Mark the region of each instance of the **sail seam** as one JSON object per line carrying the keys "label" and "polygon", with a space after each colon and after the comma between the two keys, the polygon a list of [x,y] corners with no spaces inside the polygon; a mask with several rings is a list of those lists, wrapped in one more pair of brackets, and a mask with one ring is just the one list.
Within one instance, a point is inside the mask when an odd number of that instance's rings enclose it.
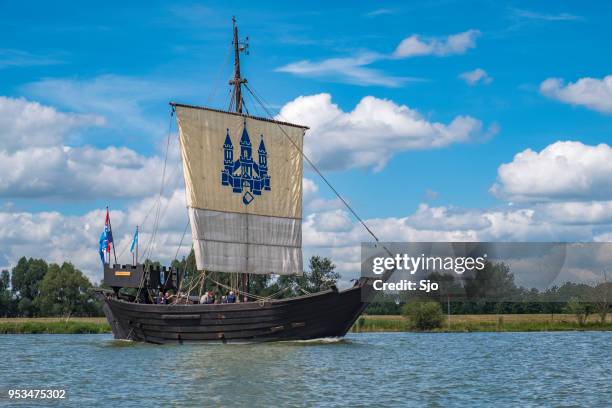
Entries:
{"label": "sail seam", "polygon": [[197,210],[206,211],[216,212],[222,214],[226,213],[244,215],[246,214],[257,217],[280,218],[280,219],[297,220],[302,221],[304,217],[291,217],[278,215],[256,214],[240,212],[236,211],[226,210],[221,211],[208,208],[204,208],[192,206],[187,206],[188,208]]}
{"label": "sail seam", "polygon": [[203,238],[196,238],[196,241],[203,241],[220,243],[229,244],[243,245],[266,246],[276,247],[297,248],[301,248],[301,245],[293,245],[271,244],[265,243],[241,242],[223,240],[219,240]]}

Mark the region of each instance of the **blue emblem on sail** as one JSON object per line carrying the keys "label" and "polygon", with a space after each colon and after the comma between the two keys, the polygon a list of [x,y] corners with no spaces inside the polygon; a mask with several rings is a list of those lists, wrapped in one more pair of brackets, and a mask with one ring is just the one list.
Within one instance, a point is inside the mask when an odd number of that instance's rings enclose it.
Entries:
{"label": "blue emblem on sail", "polygon": [[270,177],[268,174],[268,166],[266,149],[262,134],[258,150],[258,162],[253,161],[251,141],[245,126],[240,141],[240,155],[238,159],[234,160],[234,151],[232,142],[228,129],[223,147],[224,151],[224,167],[221,172],[221,181],[222,185],[231,187],[233,192],[242,194],[242,200],[245,205],[249,204],[264,191],[270,191]]}

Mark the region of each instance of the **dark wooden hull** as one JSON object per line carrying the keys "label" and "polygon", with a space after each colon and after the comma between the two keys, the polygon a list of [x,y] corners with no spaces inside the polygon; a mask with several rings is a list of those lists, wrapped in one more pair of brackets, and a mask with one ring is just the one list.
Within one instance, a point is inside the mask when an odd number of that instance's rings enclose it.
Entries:
{"label": "dark wooden hull", "polygon": [[304,340],[328,337],[340,337],[345,335],[368,304],[362,301],[362,287],[359,285],[344,291],[326,291],[287,299],[258,302],[223,304],[156,305],[152,304],[133,303],[118,299],[111,295],[101,293],[97,294],[104,302],[104,310],[115,338],[155,343],[186,342],[258,342]]}

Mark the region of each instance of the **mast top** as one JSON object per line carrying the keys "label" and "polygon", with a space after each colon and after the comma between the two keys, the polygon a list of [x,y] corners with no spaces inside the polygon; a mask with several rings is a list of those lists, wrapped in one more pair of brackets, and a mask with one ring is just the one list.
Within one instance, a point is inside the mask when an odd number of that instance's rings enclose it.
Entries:
{"label": "mast top", "polygon": [[239,41],[238,29],[235,16],[232,17],[233,33],[233,42],[232,42],[234,50],[234,76],[228,83],[233,87],[231,100],[229,110],[234,111],[241,114],[244,103],[241,88],[242,84],[247,83],[247,79],[241,77],[240,66],[240,53],[245,52],[248,56],[248,37],[246,37],[244,41]]}

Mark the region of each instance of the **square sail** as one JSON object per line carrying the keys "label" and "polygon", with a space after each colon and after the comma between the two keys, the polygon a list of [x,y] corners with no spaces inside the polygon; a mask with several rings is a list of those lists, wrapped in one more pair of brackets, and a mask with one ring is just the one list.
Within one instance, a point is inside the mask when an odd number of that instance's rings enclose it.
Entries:
{"label": "square sail", "polygon": [[198,270],[235,273],[274,274],[284,275],[302,274],[302,240],[301,236],[303,163],[301,153],[305,127],[216,110],[175,104],[180,138],[188,208]]}

